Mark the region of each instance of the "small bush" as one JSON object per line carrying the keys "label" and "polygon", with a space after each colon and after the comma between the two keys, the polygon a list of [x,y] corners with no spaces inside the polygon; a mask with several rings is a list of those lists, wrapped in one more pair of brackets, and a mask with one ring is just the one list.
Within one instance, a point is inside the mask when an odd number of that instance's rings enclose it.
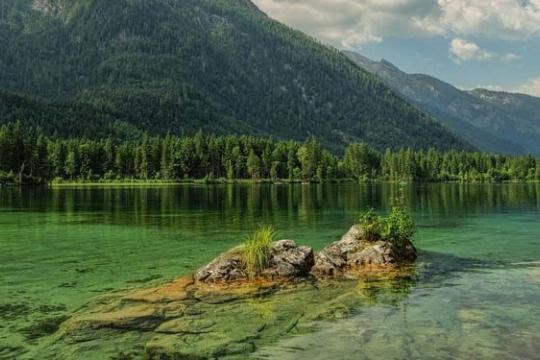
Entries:
{"label": "small bush", "polygon": [[269,226],[262,226],[247,237],[244,242],[242,250],[242,260],[246,268],[246,271],[250,279],[255,278],[263,270],[267,267],[271,248],[275,235],[275,231],[273,227]]}
{"label": "small bush", "polygon": [[359,222],[361,233],[362,238],[368,241],[377,241],[381,239],[381,217],[375,214],[374,209],[369,209],[360,215],[360,219],[359,217]]}
{"label": "small bush", "polygon": [[402,207],[398,206],[394,206],[388,216],[384,218],[382,237],[391,243],[395,252],[401,255],[404,251],[408,241],[413,237],[416,231],[416,226],[409,213]]}
{"label": "small bush", "polygon": [[372,208],[360,215],[359,222],[362,238],[368,241],[374,241],[383,240],[391,243],[394,251],[398,254],[402,254],[408,242],[414,235],[416,231],[416,226],[410,215],[403,206],[394,206],[388,216],[377,216]]}

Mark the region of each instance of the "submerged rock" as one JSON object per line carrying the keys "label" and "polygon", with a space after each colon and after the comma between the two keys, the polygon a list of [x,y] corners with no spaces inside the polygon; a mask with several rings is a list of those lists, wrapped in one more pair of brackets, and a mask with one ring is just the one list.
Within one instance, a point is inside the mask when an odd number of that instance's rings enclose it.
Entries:
{"label": "submerged rock", "polygon": [[[69,346],[70,358],[89,358],[99,352],[102,358],[120,358],[115,353],[120,348],[133,347],[133,358],[158,359],[244,359],[258,349],[288,335],[312,331],[318,327],[314,322],[341,319],[359,307],[368,306],[379,301],[391,304],[407,296],[412,282],[371,276],[364,280],[328,282],[318,284],[308,281],[283,283],[279,285],[267,283],[247,283],[240,286],[229,286],[194,283],[191,278],[183,278],[171,283],[151,289],[130,291],[99,299],[94,304],[81,309],[62,325],[58,333],[49,339],[47,350],[53,355]],[[30,358],[47,358],[42,355]]]}
{"label": "submerged rock", "polygon": [[[282,240],[273,243],[268,262],[268,267],[260,273],[260,278],[269,280],[286,279],[292,280],[296,278],[308,276],[315,261],[313,249],[305,246],[298,246],[293,240]],[[248,277],[245,266],[242,260],[242,247],[236,247],[222,254],[205,266],[196,272],[194,276],[195,281],[201,283],[226,283],[247,281]]]}
{"label": "submerged rock", "polygon": [[372,267],[377,267],[394,266],[402,263],[413,262],[416,258],[416,250],[412,242],[408,241],[399,254],[395,251],[391,243],[387,241],[376,241],[374,242],[363,239],[361,230],[358,225],[354,225],[339,241],[333,243],[322,250],[317,254],[314,267],[312,268],[311,273],[318,277],[339,276],[351,272],[368,269]]}

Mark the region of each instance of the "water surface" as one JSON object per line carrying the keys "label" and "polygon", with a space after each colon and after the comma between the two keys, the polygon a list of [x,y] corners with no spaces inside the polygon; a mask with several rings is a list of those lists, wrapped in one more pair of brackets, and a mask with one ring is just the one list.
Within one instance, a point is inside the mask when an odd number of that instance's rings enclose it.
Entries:
{"label": "water surface", "polygon": [[[540,185],[466,185],[452,184],[398,187],[394,185],[245,185],[142,187],[103,187],[40,189],[0,188],[0,359],[33,357],[60,322],[97,295],[127,288],[149,286],[190,273],[218,254],[241,241],[247,230],[263,223],[275,224],[281,237],[319,248],[339,238],[355,220],[361,210],[371,206],[382,212],[387,211],[393,199],[403,192],[420,227],[415,242],[420,251],[416,279],[406,294],[385,295],[385,301],[375,297],[359,304],[342,318],[303,324],[300,332],[288,334],[257,349],[253,358],[313,359],[388,358],[536,358],[540,350],[540,243]],[[100,348],[94,348],[91,355],[100,358]],[[64,352],[56,356],[69,358],[67,344]]]}

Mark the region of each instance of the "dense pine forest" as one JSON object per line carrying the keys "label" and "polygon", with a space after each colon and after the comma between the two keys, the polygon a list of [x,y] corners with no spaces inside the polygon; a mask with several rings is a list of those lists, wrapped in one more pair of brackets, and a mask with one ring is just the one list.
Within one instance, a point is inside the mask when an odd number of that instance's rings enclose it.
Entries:
{"label": "dense pine forest", "polygon": [[365,142],[379,150],[401,147],[451,149],[472,149],[444,127],[397,96],[376,77],[358,67],[337,50],[326,46],[269,18],[247,0],[1,0],[0,8],[0,125],[19,120],[27,127],[41,127],[46,134],[68,137],[132,139],[146,132],[152,135],[193,135],[199,130],[219,135],[246,134],[302,141],[311,136],[317,137],[325,147],[339,153],[351,142]]}
{"label": "dense pine forest", "polygon": [[127,181],[161,181],[174,182],[194,180],[214,181],[248,179],[252,180],[297,181],[314,182],[348,180],[361,181],[377,180],[396,181],[422,181],[427,182],[458,181],[465,182],[540,181],[540,160],[530,156],[515,157],[458,151],[441,152],[434,149],[415,151],[410,148],[378,152],[364,144],[350,144],[340,157],[325,149],[314,137],[304,142],[284,141],[248,136],[222,136],[206,135],[200,130],[196,135],[179,137],[169,135],[162,137],[144,135],[140,141],[116,141],[110,138],[100,140],[48,138],[40,131],[25,128],[18,122],[0,127],[0,183],[11,183],[44,184],[53,181],[84,181],[88,182]]}
{"label": "dense pine forest", "polygon": [[534,157],[511,157],[473,153],[474,149],[443,126],[397,96],[377,77],[363,70],[338,51],[271,19],[246,0],[5,0],[0,3],[0,47],[4,50],[0,54],[0,183],[49,183],[53,181],[169,181],[235,179],[267,179],[293,181],[362,180],[417,181],[518,181],[539,179],[538,162]]}

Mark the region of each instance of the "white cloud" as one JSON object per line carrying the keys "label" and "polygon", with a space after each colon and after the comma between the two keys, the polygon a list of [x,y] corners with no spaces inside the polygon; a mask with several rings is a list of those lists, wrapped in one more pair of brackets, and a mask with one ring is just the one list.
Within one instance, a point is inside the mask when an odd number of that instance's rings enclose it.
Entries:
{"label": "white cloud", "polygon": [[451,41],[449,50],[454,59],[458,62],[470,60],[475,60],[482,61],[492,59],[494,56],[494,54],[488,51],[481,48],[476,44],[459,38],[457,38]]}
{"label": "white cloud", "polygon": [[444,28],[457,34],[483,36],[494,38],[513,39],[521,39],[540,35],[540,0],[437,0],[440,6],[443,14],[440,19]]}
{"label": "white cloud", "polygon": [[324,41],[340,47],[347,48],[373,42],[380,42],[387,36],[407,34],[413,36],[437,34],[445,32],[435,24],[430,22],[430,18],[440,10],[435,0],[297,0],[253,0],[257,5],[271,16],[283,22],[308,33]]}
{"label": "white cloud", "polygon": [[516,91],[535,96],[540,97],[540,77],[537,78],[533,79],[532,79],[525,84],[520,86],[516,89]]}
{"label": "white cloud", "polygon": [[453,60],[458,63],[471,60],[480,61],[495,60],[505,62],[511,62],[520,59],[520,56],[512,53],[499,54],[483,49],[474,42],[470,42],[460,38],[456,38],[451,41],[449,51]]}
{"label": "white cloud", "polygon": [[500,57],[501,61],[506,62],[512,62],[516,60],[518,60],[522,58],[522,56],[512,53],[508,53],[506,54],[505,54]]}
{"label": "white cloud", "polygon": [[523,84],[515,86],[490,85],[480,85],[470,88],[461,88],[464,90],[472,90],[478,88],[486,89],[494,91],[501,91],[513,93],[521,93],[530,95],[540,97],[540,77],[538,77],[530,80]]}
{"label": "white cloud", "polygon": [[430,37],[438,35],[457,37],[479,36],[502,39],[523,39],[540,36],[540,0],[253,0],[257,5],[271,16],[290,25],[300,29],[328,43],[345,48],[356,46],[371,42],[381,42],[385,37],[398,36],[408,36],[412,37],[423,36]]}

